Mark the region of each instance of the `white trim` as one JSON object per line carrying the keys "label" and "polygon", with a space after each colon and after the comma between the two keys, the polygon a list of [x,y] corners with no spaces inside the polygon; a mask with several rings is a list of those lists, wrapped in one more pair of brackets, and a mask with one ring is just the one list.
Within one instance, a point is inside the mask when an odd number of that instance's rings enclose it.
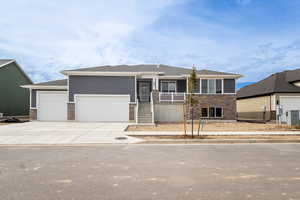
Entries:
{"label": "white trim", "polygon": [[[106,97],[104,96],[108,97],[106,96],[117,97],[123,97],[127,96],[125,97],[129,96],[130,97],[129,93],[128,95],[121,95],[115,94],[117,95],[111,94],[74,94],[74,100],[75,100],[75,97],[84,96],[99,97],[103,96]],[[76,103],[76,101],[74,101],[75,103]],[[131,101],[127,102],[130,103],[130,102]]]}
{"label": "white trim", "polygon": [[57,89],[68,90],[68,86],[67,85],[65,86],[60,85],[58,86],[42,85],[21,85],[22,88],[37,89]]}
{"label": "white trim", "polygon": [[32,89],[29,89],[30,93],[29,91],[30,95],[30,109],[32,109]]}
{"label": "white trim", "polygon": [[101,71],[61,71],[62,74],[67,75],[76,75],[93,76],[127,76],[144,75],[151,75],[151,74],[155,75],[164,74],[164,72],[150,72],[152,71],[146,72],[119,72]]}
{"label": "white trim", "polygon": [[[218,78],[216,79],[223,78],[230,78],[237,79],[243,77],[242,75],[205,75],[197,74],[197,78]],[[188,76],[188,77],[191,75],[184,74],[184,75],[181,76]]]}
{"label": "white trim", "polygon": [[[221,79],[221,93],[224,94],[224,79],[225,78]],[[236,89],[236,86],[235,87]]]}
{"label": "white trim", "polygon": [[11,63],[15,62],[15,60],[11,60],[7,62],[2,64],[1,66],[0,64],[0,68],[5,66]]}
{"label": "white trim", "polygon": [[137,75],[135,75],[135,102],[137,102],[137,94],[138,96],[137,91],[137,83],[138,85],[137,80]]}
{"label": "white trim", "polygon": [[279,96],[281,99],[281,97],[286,98],[284,97],[293,98],[299,98],[300,96],[300,95],[298,96]]}

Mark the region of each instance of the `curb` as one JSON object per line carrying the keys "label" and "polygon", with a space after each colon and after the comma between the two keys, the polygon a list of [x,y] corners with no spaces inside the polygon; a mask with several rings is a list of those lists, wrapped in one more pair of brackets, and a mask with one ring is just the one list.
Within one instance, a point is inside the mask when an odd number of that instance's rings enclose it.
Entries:
{"label": "curb", "polygon": [[241,144],[264,143],[300,143],[300,139],[221,139],[223,140],[217,139],[155,139],[153,140],[147,140],[143,142],[137,143],[140,144],[187,144],[191,143],[196,144],[194,143],[205,144]]}

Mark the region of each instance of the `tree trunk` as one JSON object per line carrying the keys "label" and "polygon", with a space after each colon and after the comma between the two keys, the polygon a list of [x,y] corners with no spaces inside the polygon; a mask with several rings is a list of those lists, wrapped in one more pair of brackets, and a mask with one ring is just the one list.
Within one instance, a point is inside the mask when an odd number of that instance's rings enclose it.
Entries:
{"label": "tree trunk", "polygon": [[194,107],[192,107],[192,111],[191,115],[192,121],[192,125],[191,129],[192,137],[193,139],[194,134],[193,133],[194,119]]}

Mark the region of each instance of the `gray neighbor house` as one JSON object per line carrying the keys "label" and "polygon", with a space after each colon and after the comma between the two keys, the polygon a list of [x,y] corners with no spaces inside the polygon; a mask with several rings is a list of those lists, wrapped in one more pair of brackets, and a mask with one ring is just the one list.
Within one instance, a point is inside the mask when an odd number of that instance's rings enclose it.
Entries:
{"label": "gray neighbor house", "polygon": [[[188,80],[191,69],[161,65],[143,65],[130,65],[104,66],[61,71],[61,73],[67,76],[66,79],[21,86],[30,90],[30,116],[31,120],[49,121],[69,121],[104,122],[130,122],[143,123],[166,122],[179,122],[183,120],[183,115],[184,109],[183,104],[187,96]],[[205,119],[216,120],[231,121],[236,120],[236,80],[242,76],[237,74],[213,71],[209,70],[197,70],[197,76],[199,79],[197,82],[197,87],[194,92],[199,102],[196,112],[196,117],[200,116]]]}

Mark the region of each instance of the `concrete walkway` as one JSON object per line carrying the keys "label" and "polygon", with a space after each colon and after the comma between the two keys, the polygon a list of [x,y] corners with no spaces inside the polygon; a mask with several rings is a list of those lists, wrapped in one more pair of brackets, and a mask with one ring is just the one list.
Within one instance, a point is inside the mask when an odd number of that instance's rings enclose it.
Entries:
{"label": "concrete walkway", "polygon": [[[47,145],[60,144],[89,144],[110,143],[116,144],[125,143],[135,143],[143,141],[143,140],[125,135],[124,131],[128,125],[127,123],[90,123],[68,122],[27,122],[29,123],[14,124],[4,125],[0,125],[0,145],[11,145],[20,144],[24,145],[35,144]],[[123,138],[120,140],[116,138]]]}

